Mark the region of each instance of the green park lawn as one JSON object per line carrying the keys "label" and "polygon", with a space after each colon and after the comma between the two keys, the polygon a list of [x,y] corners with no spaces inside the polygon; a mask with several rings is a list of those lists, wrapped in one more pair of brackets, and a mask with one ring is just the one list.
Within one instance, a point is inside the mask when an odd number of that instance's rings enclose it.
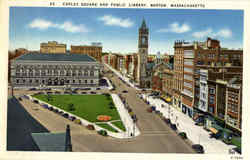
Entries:
{"label": "green park lawn", "polygon": [[[33,95],[33,98],[34,97],[48,103],[78,116],[91,122],[97,122],[97,116],[100,115],[106,115],[111,116],[111,120],[120,120],[120,117],[118,112],[115,107],[111,110],[109,106],[110,101],[112,104],[113,102],[111,95],[109,99],[104,95],[50,95],[51,97],[49,101],[48,99],[48,95],[40,94],[38,95]],[[71,102],[74,106],[75,110],[71,111],[68,108],[68,106]]]}
{"label": "green park lawn", "polygon": [[123,131],[126,131],[126,129],[123,124],[122,121],[114,121],[116,122],[111,122],[114,126],[115,124],[115,126]]}

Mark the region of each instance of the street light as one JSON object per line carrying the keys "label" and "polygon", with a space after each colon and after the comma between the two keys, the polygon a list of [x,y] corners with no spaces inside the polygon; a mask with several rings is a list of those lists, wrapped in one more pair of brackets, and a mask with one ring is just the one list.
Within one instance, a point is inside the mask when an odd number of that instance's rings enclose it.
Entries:
{"label": "street light", "polygon": [[136,121],[134,116],[133,123],[133,135],[135,138],[135,123]]}

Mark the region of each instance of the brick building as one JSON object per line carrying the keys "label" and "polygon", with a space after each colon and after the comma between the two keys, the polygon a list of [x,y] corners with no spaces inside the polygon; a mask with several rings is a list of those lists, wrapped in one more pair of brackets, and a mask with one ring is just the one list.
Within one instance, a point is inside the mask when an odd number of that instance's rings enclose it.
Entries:
{"label": "brick building", "polygon": [[98,45],[83,45],[75,46],[71,45],[71,48],[70,53],[73,54],[86,54],[94,58],[98,61],[101,62],[102,52],[102,46]]}
{"label": "brick building", "polygon": [[41,43],[40,46],[40,53],[66,53],[66,44],[59,44],[58,42],[54,41],[48,41],[48,43]]}
{"label": "brick building", "polygon": [[241,131],[242,127],[242,89],[242,82],[234,83],[229,82],[227,85],[226,92],[226,103],[225,118],[226,124],[227,124],[236,129]]}
{"label": "brick building", "polygon": [[[195,89],[195,85],[199,80],[200,69],[212,69],[218,72],[224,71],[225,72],[229,72],[227,71],[242,73],[243,55],[243,50],[231,50],[220,47],[220,41],[209,38],[204,42],[196,42],[190,43],[182,41],[176,41],[174,47],[175,50],[174,55],[174,106],[180,109],[181,107],[182,112],[192,117],[194,108],[193,107],[198,105],[196,101],[197,99],[197,94],[198,90]],[[224,74],[218,74],[221,76],[228,76],[228,78],[232,78],[230,73]],[[206,102],[207,107],[203,109],[206,111],[208,107]],[[181,106],[179,105],[181,101]]]}

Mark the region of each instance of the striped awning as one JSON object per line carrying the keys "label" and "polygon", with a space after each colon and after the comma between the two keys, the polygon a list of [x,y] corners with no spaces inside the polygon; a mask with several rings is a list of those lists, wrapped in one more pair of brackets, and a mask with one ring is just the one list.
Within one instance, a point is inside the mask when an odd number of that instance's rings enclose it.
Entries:
{"label": "striped awning", "polygon": [[219,131],[218,130],[214,128],[209,128],[210,131],[215,134]]}

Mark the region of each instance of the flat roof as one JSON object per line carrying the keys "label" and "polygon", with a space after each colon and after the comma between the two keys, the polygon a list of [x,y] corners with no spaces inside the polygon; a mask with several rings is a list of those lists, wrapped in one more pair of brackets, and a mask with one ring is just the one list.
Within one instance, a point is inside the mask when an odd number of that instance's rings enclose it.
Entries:
{"label": "flat roof", "polygon": [[27,53],[29,54],[25,54],[15,59],[18,61],[19,60],[24,60],[30,61],[28,60],[39,61],[75,61],[82,62],[80,61],[89,62],[95,62],[97,61],[93,58],[85,54],[72,54],[58,53],[54,54],[50,53]]}
{"label": "flat roof", "polygon": [[31,135],[36,144],[40,150],[41,151],[65,151],[65,142],[66,133],[32,133]]}

